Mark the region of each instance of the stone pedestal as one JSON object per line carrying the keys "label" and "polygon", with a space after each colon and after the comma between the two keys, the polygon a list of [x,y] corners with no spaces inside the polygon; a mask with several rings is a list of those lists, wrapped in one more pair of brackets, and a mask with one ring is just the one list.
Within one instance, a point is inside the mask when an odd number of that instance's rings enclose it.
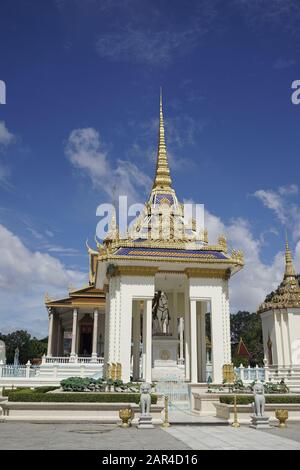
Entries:
{"label": "stone pedestal", "polygon": [[250,426],[251,428],[260,429],[270,428],[269,419],[271,419],[267,416],[260,416],[252,415],[251,418],[251,424]]}
{"label": "stone pedestal", "polygon": [[143,414],[139,417],[137,429],[150,429],[154,428],[154,425],[152,423],[152,418],[151,414]]}
{"label": "stone pedestal", "polygon": [[163,377],[165,377],[168,375],[181,377],[184,371],[177,363],[178,347],[179,343],[178,339],[171,336],[162,335],[158,335],[152,337],[152,356],[153,360],[152,371],[152,380],[159,380]]}

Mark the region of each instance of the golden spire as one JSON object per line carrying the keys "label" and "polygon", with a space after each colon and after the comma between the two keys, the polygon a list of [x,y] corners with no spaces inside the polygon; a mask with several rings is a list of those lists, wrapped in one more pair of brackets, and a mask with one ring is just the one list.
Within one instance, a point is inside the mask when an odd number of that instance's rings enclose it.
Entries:
{"label": "golden spire", "polygon": [[160,105],[159,128],[158,153],[157,156],[156,172],[153,187],[153,189],[171,189],[171,185],[172,181],[170,175],[170,171],[167,156],[165,137],[164,122],[163,118],[162,95],[162,90],[160,87]]}
{"label": "golden spire", "polygon": [[285,268],[284,279],[294,278],[295,280],[296,274],[292,260],[291,252],[289,248],[287,232],[286,230],[285,254]]}

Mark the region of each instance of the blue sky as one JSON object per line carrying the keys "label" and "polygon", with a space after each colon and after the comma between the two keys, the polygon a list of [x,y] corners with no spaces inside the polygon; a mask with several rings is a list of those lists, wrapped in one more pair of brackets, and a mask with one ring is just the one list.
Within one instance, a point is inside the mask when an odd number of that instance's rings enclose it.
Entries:
{"label": "blue sky", "polygon": [[230,245],[245,250],[246,268],[232,281],[231,302],[233,312],[241,308],[254,310],[265,294],[278,284],[282,275],[284,230],[287,226],[297,269],[300,270],[300,217],[298,179],[300,106],[291,103],[291,82],[299,78],[300,13],[297,0],[191,0],[187,2],[176,0],[43,0],[2,0],[0,15],[0,79],[5,81],[7,89],[6,105],[0,105],[0,332],[23,327],[40,336],[47,332],[47,317],[43,304],[44,292],[62,296],[70,283],[80,286],[87,281],[86,238],[93,239],[97,222],[96,207],[121,190],[142,203],[148,196],[154,171],[157,135],[159,87],[163,87],[167,142],[174,184],[178,197],[205,204],[207,226],[212,240],[222,231],[227,235]]}

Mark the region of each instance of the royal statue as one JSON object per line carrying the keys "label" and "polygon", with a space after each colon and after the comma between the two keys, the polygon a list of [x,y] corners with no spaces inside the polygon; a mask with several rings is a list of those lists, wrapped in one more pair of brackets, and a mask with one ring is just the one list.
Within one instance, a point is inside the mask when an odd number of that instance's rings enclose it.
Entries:
{"label": "royal statue", "polygon": [[158,290],[155,294],[152,304],[153,331],[154,335],[169,335],[169,330],[170,316],[168,306],[168,300],[166,294],[162,291]]}
{"label": "royal statue", "polygon": [[264,387],[262,383],[256,383],[253,388],[254,396],[254,401],[252,404],[253,409],[255,416],[259,416],[263,417],[264,415],[265,404]]}
{"label": "royal statue", "polygon": [[142,383],[140,387],[140,393],[141,391],[140,400],[141,411],[142,415],[148,415],[150,414],[151,400],[151,394],[150,396],[151,390],[151,384],[147,383]]}
{"label": "royal statue", "polygon": [[151,389],[152,387],[150,383],[145,382],[141,384],[140,389],[141,394],[140,395],[140,401],[141,413],[138,422],[138,429],[149,429],[154,427],[152,423],[152,417],[150,412],[151,408]]}

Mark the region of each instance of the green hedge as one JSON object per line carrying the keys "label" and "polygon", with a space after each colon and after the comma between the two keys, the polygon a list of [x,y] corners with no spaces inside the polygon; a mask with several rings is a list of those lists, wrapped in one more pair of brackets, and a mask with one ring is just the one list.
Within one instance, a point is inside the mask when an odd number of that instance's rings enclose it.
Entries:
{"label": "green hedge", "polygon": [[[281,396],[276,395],[278,396],[265,396],[266,399],[266,403],[270,404],[274,403],[277,404],[284,403],[282,404],[287,404],[300,403],[300,395],[279,395]],[[241,405],[245,405],[250,404],[254,401],[254,397],[252,396],[237,395],[237,404]],[[233,404],[234,402],[234,397],[232,396],[222,396],[224,397],[220,397],[220,402],[226,404]]]}
{"label": "green hedge", "polygon": [[[43,393],[38,393],[34,391],[8,391],[8,400],[11,402],[78,402],[101,403],[134,403],[138,404],[140,400],[140,395],[133,393],[99,393],[95,392],[79,393],[78,392],[72,393],[51,393],[47,394]],[[157,404],[157,395],[151,395],[151,404]]]}
{"label": "green hedge", "polygon": [[3,388],[2,392],[2,396],[9,396],[9,394],[14,393],[26,392],[33,393],[46,393],[50,391],[56,390],[59,387],[51,386],[40,386],[42,387],[37,387],[32,390],[31,388],[27,387],[21,387],[10,389]]}

